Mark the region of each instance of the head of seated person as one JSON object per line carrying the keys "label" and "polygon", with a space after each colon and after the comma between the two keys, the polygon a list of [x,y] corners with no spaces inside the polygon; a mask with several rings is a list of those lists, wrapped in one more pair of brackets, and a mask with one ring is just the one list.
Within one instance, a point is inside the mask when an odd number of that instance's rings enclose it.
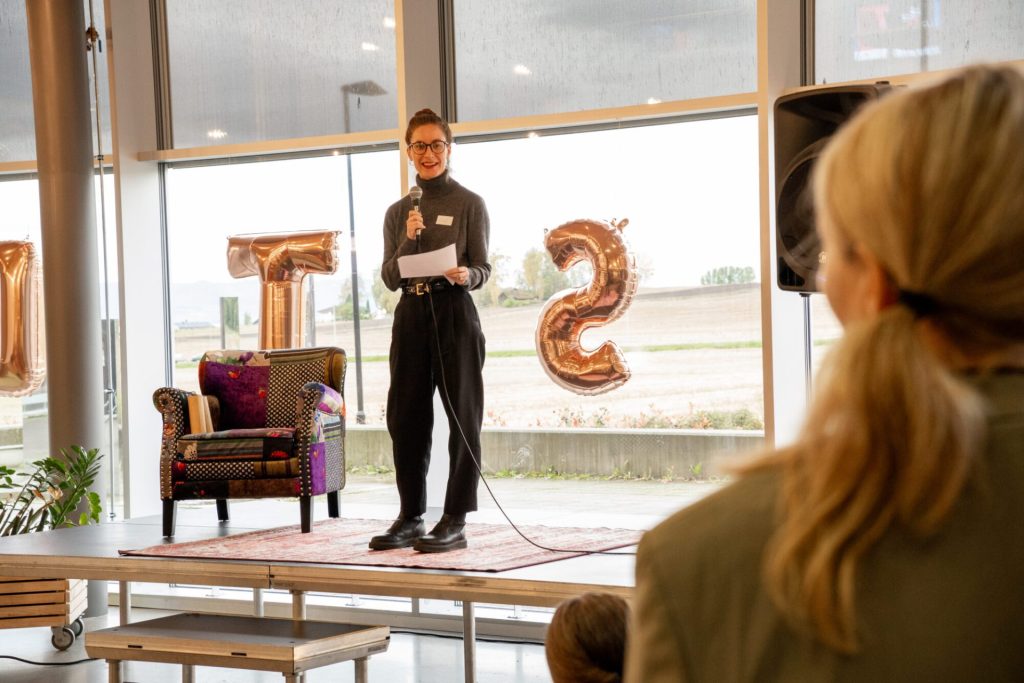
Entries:
{"label": "head of seated person", "polygon": [[605,593],[588,593],[564,602],[557,609],[548,628],[545,643],[545,653],[554,683],[619,683],[622,679],[629,606],[623,598]]}

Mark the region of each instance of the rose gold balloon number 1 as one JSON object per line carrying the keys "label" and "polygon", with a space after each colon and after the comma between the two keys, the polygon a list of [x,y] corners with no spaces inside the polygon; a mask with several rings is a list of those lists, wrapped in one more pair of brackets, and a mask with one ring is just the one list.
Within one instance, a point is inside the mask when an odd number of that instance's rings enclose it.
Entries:
{"label": "rose gold balloon number 1", "polygon": [[331,274],[337,270],[337,231],[319,231],[275,234],[243,235],[229,237],[227,255],[229,273],[236,279],[257,274],[261,283],[261,301],[259,325],[259,347],[263,349],[301,348],[304,316],[303,281],[307,274]]}
{"label": "rose gold balloon number 1", "polygon": [[45,376],[45,357],[41,297],[41,272],[33,244],[25,241],[0,241],[0,350],[0,396],[24,396],[32,393],[41,386]]}
{"label": "rose gold balloon number 1", "polygon": [[564,290],[553,295],[541,311],[536,332],[536,345],[541,364],[555,383],[578,394],[595,395],[615,389],[629,380],[630,370],[618,346],[609,340],[593,351],[582,350],[580,343],[581,334],[588,328],[605,325],[621,317],[630,304],[638,283],[635,259],[628,249],[621,233],[629,220],[624,219],[616,223],[590,220],[577,220],[566,223],[546,233],[545,245],[556,266],[563,272],[582,260],[590,261],[593,269],[593,277],[589,285],[573,290]]}

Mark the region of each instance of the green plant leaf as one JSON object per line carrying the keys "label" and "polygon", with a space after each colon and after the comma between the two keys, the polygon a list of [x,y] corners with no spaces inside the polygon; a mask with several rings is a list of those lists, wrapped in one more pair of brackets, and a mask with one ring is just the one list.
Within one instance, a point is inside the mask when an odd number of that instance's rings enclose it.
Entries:
{"label": "green plant leaf", "polygon": [[[99,521],[102,508],[99,495],[89,490],[98,475],[102,456],[96,448],[88,450],[76,445],[61,450],[62,458],[49,457],[33,462],[31,472],[21,473],[7,467],[0,468],[0,488],[15,492],[0,500],[0,536],[74,525],[81,525]],[[87,510],[75,516],[76,511],[84,497],[87,501]]]}

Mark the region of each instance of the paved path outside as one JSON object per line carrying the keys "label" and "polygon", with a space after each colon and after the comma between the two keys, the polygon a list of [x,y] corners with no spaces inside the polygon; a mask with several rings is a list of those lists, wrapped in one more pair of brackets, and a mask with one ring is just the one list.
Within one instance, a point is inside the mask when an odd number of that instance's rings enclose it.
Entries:
{"label": "paved path outside", "polygon": [[[674,512],[720,489],[725,484],[721,479],[712,481],[584,480],[529,478],[496,478],[487,480],[492,492],[514,523],[588,527],[601,526],[641,529],[648,529]],[[358,506],[360,512],[384,519],[393,518],[398,511],[398,497],[393,475],[349,475],[347,485],[341,496],[342,516],[347,506]],[[472,521],[494,523],[503,522],[503,516],[482,482],[478,494],[480,510],[469,517]],[[434,518],[440,516],[440,510],[433,507],[433,500],[427,517]]]}

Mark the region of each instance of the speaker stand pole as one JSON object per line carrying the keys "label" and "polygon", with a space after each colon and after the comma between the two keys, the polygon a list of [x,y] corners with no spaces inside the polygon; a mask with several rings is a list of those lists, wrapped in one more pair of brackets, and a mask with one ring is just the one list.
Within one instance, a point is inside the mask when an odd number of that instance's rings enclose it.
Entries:
{"label": "speaker stand pole", "polygon": [[800,295],[802,299],[803,307],[804,358],[806,400],[809,405],[810,402],[812,387],[812,345],[811,322],[810,293],[805,292],[801,292]]}

